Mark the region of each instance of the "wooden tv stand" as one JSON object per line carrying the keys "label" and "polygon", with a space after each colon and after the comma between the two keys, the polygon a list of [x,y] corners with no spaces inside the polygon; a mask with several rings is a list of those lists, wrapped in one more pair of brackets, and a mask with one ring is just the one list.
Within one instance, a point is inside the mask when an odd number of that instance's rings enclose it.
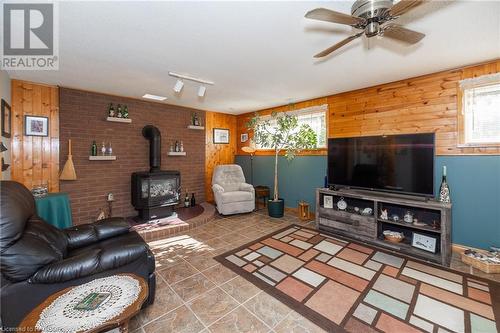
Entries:
{"label": "wooden tv stand", "polygon": [[[451,204],[444,204],[431,199],[415,198],[409,196],[387,193],[347,189],[337,190],[331,190],[319,187],[316,191],[316,228],[324,232],[336,234],[372,244],[388,250],[397,252],[442,265],[449,266],[451,259]],[[436,253],[431,252],[412,246],[412,240],[415,233],[436,238]],[[400,243],[392,243],[385,240],[383,234],[384,229],[404,233],[405,239]],[[403,217],[408,211],[424,225],[418,225],[404,222]],[[331,196],[333,200],[333,208],[324,208],[324,196]],[[343,197],[348,206],[346,210],[337,209],[337,203]],[[372,208],[372,215],[363,215],[355,210],[356,206],[361,211],[365,208]],[[388,219],[380,219],[381,213],[386,208],[388,212]],[[399,221],[394,221],[393,215],[399,215]]]}

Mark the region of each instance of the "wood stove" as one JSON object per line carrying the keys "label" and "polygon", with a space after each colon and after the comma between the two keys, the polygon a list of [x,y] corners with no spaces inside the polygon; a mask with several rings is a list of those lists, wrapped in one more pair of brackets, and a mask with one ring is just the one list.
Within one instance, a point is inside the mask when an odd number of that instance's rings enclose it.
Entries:
{"label": "wood stove", "polygon": [[148,125],[143,128],[142,133],[144,137],[150,141],[150,171],[134,172],[131,177],[131,192],[132,204],[139,213],[140,218],[146,221],[163,218],[172,215],[174,208],[180,201],[180,190],[181,180],[179,171],[166,171],[160,170],[161,160],[161,135],[159,129],[152,125]]}

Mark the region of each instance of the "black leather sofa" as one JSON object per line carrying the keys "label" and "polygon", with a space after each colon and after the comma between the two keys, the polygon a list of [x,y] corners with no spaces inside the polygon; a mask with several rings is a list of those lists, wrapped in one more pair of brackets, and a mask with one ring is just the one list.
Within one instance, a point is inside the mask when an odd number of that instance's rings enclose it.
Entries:
{"label": "black leather sofa", "polygon": [[81,225],[61,230],[47,223],[37,216],[33,197],[29,190],[21,184],[13,181],[0,181],[0,279],[1,323],[4,328],[15,328],[28,313],[50,295],[65,288],[85,283],[94,279],[120,273],[133,273],[144,278],[149,286],[149,296],[145,306],[154,303],[155,287],[155,264],[154,257],[145,241],[134,231],[129,231],[129,224],[123,218],[111,218],[94,223]]}

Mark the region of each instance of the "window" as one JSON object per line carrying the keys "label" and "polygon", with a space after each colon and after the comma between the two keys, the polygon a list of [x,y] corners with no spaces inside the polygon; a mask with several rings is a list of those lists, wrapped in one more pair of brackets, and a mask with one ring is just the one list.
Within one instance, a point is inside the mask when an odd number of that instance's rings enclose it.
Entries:
{"label": "window", "polygon": [[[326,125],[326,113],[328,109],[328,105],[322,105],[320,106],[311,107],[293,111],[288,111],[287,114],[291,114],[297,116],[299,125],[306,124],[310,126],[316,134],[317,138],[317,148],[326,148],[327,144]],[[260,119],[265,120],[271,120],[271,125],[272,127],[276,125],[274,121],[271,116],[264,116]],[[261,145],[257,145],[256,149],[270,149],[270,147],[265,147]]]}
{"label": "window", "polygon": [[460,143],[465,145],[476,146],[500,145],[500,74],[493,74],[471,79],[464,80],[460,82],[462,97],[461,124]]}

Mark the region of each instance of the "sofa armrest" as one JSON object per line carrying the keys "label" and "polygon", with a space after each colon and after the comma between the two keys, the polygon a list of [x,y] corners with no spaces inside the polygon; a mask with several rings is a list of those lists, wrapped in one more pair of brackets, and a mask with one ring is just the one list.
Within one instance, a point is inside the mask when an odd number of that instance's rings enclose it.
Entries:
{"label": "sofa armrest", "polygon": [[99,240],[102,240],[113,237],[123,234],[128,233],[130,229],[130,225],[124,218],[118,217],[111,217],[98,221],[93,224],[96,231],[97,236]]}
{"label": "sofa armrest", "polygon": [[94,223],[80,225],[68,228],[63,230],[68,240],[68,247],[71,249],[82,247],[96,242],[129,232],[130,226],[123,218],[116,217],[112,218],[108,218]]}
{"label": "sofa armrest", "polygon": [[225,192],[224,191],[224,189],[221,185],[217,184],[213,184],[212,187],[214,194],[221,193]]}
{"label": "sofa armrest", "polygon": [[95,249],[76,256],[67,258],[63,260],[47,265],[36,272],[33,276],[29,278],[28,282],[31,283],[47,284],[58,283],[85,277],[93,274],[97,271],[99,264],[99,256],[100,250]]}
{"label": "sofa armrest", "polygon": [[244,191],[248,192],[255,193],[255,190],[253,186],[249,184],[245,183],[241,183],[243,184],[240,184],[240,191]]}

